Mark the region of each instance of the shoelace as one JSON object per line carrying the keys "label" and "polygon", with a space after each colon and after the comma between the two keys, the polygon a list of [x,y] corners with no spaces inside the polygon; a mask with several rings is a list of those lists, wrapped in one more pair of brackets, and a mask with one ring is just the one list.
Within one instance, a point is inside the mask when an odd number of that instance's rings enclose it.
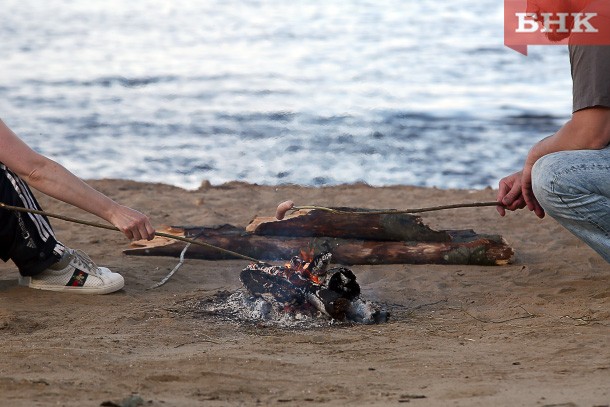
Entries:
{"label": "shoelace", "polygon": [[76,261],[76,263],[79,267],[79,269],[82,268],[87,272],[91,274],[98,275],[98,268],[96,264],[92,261],[86,253],[81,250],[77,249],[71,249],[72,259]]}

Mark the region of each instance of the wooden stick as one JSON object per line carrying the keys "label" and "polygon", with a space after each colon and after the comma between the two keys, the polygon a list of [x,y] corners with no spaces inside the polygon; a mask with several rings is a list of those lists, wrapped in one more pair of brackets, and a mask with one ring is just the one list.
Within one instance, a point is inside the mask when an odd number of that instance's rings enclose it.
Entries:
{"label": "wooden stick", "polygon": [[[291,209],[297,211],[303,209],[316,209],[341,214],[369,214],[373,213],[378,214],[413,213],[418,213],[460,208],[479,207],[502,206],[499,202],[479,202],[477,203],[453,204],[426,208],[397,210],[381,210],[353,211],[346,211],[319,206],[296,206]],[[36,214],[59,219],[69,222],[115,231],[121,231],[113,226],[82,220],[43,211],[8,205],[0,202],[0,208],[13,211]],[[229,254],[236,257],[251,261],[258,262],[257,259],[196,240],[164,233],[156,231],[156,235],[197,245],[211,248],[215,250]]]}
{"label": "wooden stick", "polygon": [[295,206],[290,209],[294,211],[303,210],[310,210],[314,209],[326,211],[338,214],[400,214],[402,213],[407,214],[428,212],[462,208],[481,207],[487,207],[496,206],[505,207],[501,203],[494,201],[487,202],[483,202],[467,203],[446,205],[431,207],[413,209],[395,210],[374,210],[374,209],[363,211],[348,211],[326,207],[320,206]]}
{"label": "wooden stick", "polygon": [[[335,238],[326,236],[312,237],[268,236],[244,233],[242,228],[226,225],[219,228],[188,227],[184,228],[175,227],[175,231],[185,230],[181,235],[191,236],[202,231],[209,243],[258,258],[264,261],[279,261],[298,256],[300,251],[309,249],[316,253],[331,252],[334,262],[345,265],[364,264],[452,264],[502,265],[511,263],[515,251],[498,235],[478,235],[471,231],[446,231],[450,240],[441,242],[417,241],[380,241],[356,239]],[[165,241],[155,245],[147,245],[143,247],[125,249],[124,254],[147,256],[166,256],[177,257],[183,249],[182,244]],[[189,249],[188,257],[211,260],[225,260],[233,257],[206,248],[193,246]],[[338,217],[344,215],[332,215]]]}
{"label": "wooden stick", "polygon": [[[58,219],[74,223],[115,231],[120,231],[119,229],[113,226],[78,219],[43,211],[8,205],[0,202],[0,208],[13,211],[36,214]],[[200,246],[207,247],[246,260],[257,262],[260,260],[215,246],[201,241],[173,235],[161,232],[156,232],[155,235],[185,242]]]}

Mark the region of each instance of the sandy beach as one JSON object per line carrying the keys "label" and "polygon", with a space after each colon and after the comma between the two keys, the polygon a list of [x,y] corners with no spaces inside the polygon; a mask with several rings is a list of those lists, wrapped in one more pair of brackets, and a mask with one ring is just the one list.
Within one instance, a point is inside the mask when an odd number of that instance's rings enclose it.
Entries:
{"label": "sandy beach", "polygon": [[[0,265],[0,406],[78,406],[121,405],[122,400],[137,393],[147,406],[322,405],[509,406],[609,406],[610,398],[610,265],[551,219],[540,220],[524,210],[501,219],[493,208],[473,208],[423,214],[424,222],[437,229],[473,229],[480,233],[501,234],[516,251],[514,264],[500,267],[419,265],[352,266],[367,298],[387,305],[393,316],[388,324],[357,326],[331,326],[309,329],[286,329],[219,321],[196,312],[198,303],[224,290],[233,291],[241,286],[237,275],[248,262],[188,260],[163,288],[146,290],[176,266],[176,258],[124,256],[121,252],[130,244],[121,234],[54,220],[57,237],[69,246],[85,250],[95,261],[125,275],[126,288],[108,296],[81,296],[39,291],[17,286],[17,270],[11,262]],[[269,187],[235,182],[213,187],[205,182],[199,190],[189,191],[166,185],[117,180],[90,181],[96,188],[120,202],[149,214],[155,226],[231,224],[244,227],[255,215],[272,216],[278,203],[290,199],[301,205],[310,204],[372,208],[408,208],[496,199],[493,189],[474,191],[429,189],[403,186],[374,188],[362,184],[319,188],[288,186]],[[39,196],[45,210],[91,220],[96,218],[47,197]]]}

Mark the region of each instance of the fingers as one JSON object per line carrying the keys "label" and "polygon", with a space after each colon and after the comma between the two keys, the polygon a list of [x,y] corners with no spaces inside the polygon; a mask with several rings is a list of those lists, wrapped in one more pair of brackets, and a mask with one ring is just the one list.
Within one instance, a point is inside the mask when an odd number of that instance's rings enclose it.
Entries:
{"label": "fingers", "polygon": [[499,188],[497,196],[497,201],[501,206],[496,207],[496,209],[501,216],[505,216],[506,210],[513,211],[524,208],[526,203],[522,193],[522,172],[520,171],[502,179],[499,184]]}
{"label": "fingers", "polygon": [[529,167],[524,169],[523,173],[522,188],[522,194],[525,200],[527,206],[529,210],[534,212],[538,217],[542,219],[545,215],[545,211],[541,206],[533,193],[531,175],[531,167]]}
{"label": "fingers", "polygon": [[148,221],[145,228],[147,233],[146,235],[146,239],[148,240],[152,240],[154,238],[155,234],[155,230],[151,223]]}
{"label": "fingers", "polygon": [[508,177],[503,179],[502,179],[499,184],[499,188],[496,199],[499,203],[502,203],[504,198],[509,191],[510,191],[510,187]]}
{"label": "fingers", "polygon": [[142,240],[142,237],[139,231],[139,229],[134,229],[136,230],[132,230],[132,234],[133,236],[132,240],[136,241],[138,240]]}
{"label": "fingers", "polygon": [[505,216],[506,210],[512,211],[515,211],[519,209],[522,209],[526,207],[526,203],[524,198],[521,196],[518,198],[509,205],[505,205],[496,207],[496,208],[498,212],[501,216]]}
{"label": "fingers", "polygon": [[521,196],[510,205],[509,210],[514,211],[516,210],[525,208],[526,204],[525,200],[523,196]]}
{"label": "fingers", "polygon": [[515,182],[510,186],[510,190],[504,196],[501,201],[509,210],[513,211],[519,208],[522,198],[522,194],[520,182]]}
{"label": "fingers", "polygon": [[495,208],[500,215],[500,216],[504,217],[506,213],[506,211],[503,205],[504,205],[502,201],[503,199],[510,189],[511,188],[507,185],[505,180],[504,179],[500,181],[499,186],[498,195],[497,193],[496,199],[499,205]]}
{"label": "fingers", "polygon": [[545,217],[545,212],[535,197],[531,188],[529,188],[524,184],[523,191],[523,195],[525,199],[526,204],[529,210],[534,212],[537,217],[541,218],[541,219]]}
{"label": "fingers", "polygon": [[499,204],[500,205],[496,207],[496,209],[500,215],[501,216],[505,216],[506,212],[503,201],[505,197],[510,190],[510,186],[508,184],[506,179],[504,179],[500,181],[498,193],[496,198]]}
{"label": "fingers", "polygon": [[497,201],[503,206],[498,206],[497,209],[501,216],[505,216],[505,210],[513,211],[524,207],[524,202],[521,193],[521,189],[519,179],[513,176],[511,176],[504,179],[500,182],[499,189],[497,196]]}
{"label": "fingers", "polygon": [[535,203],[534,212],[538,218],[539,217],[541,219],[545,217],[545,211],[535,198],[534,197]]}
{"label": "fingers", "polygon": [[138,239],[134,239],[134,236],[131,230],[129,229],[125,229],[121,230],[124,234],[129,240],[136,240]]}
{"label": "fingers", "polygon": [[123,206],[117,211],[113,222],[118,229],[122,231],[127,238],[133,241],[142,240],[142,239],[151,240],[155,234],[155,230],[147,216],[137,211],[127,207]]}
{"label": "fingers", "polygon": [[140,240],[142,239],[142,235],[140,234],[139,227],[134,223],[129,223],[121,229],[124,234],[129,240],[134,241]]}
{"label": "fingers", "polygon": [[155,231],[151,224],[149,220],[146,216],[142,215],[143,217],[136,222],[130,229],[132,236],[132,240],[144,240],[142,239],[150,240],[154,237]]}

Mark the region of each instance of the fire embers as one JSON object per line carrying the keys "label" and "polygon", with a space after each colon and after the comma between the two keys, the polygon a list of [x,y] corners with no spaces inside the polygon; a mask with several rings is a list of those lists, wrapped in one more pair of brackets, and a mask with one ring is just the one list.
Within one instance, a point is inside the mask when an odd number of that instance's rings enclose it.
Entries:
{"label": "fire embers", "polygon": [[248,265],[240,274],[240,278],[249,294],[256,298],[263,299],[273,308],[280,309],[286,313],[314,315],[318,313],[339,321],[345,321],[361,323],[377,323],[386,322],[390,315],[387,311],[378,309],[360,298],[360,287],[352,270],[339,267],[329,269],[331,257],[331,253],[323,253],[308,261],[306,253],[302,253],[300,257],[293,257],[290,262],[283,266],[275,266],[260,262]]}

